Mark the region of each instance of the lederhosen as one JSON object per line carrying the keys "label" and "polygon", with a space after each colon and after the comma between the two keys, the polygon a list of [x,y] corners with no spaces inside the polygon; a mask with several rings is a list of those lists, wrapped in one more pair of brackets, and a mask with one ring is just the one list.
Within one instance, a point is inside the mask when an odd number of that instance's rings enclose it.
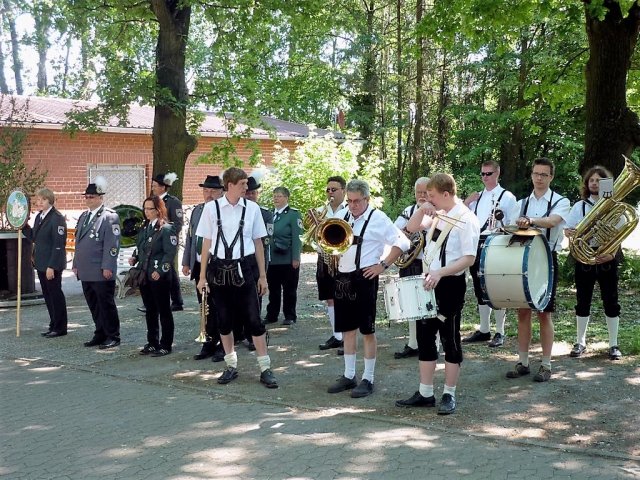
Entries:
{"label": "lederhosen", "polygon": [[[555,311],[555,302],[558,280],[558,266],[557,253],[555,249],[558,240],[557,238],[554,245],[548,244],[551,250],[553,267],[553,281],[551,298],[547,306],[543,311],[546,312],[551,313]],[[542,217],[548,217],[553,209],[565,197],[561,197],[553,203],[553,195],[556,193],[552,191],[548,204],[547,212]],[[529,204],[530,196],[528,196],[525,202],[523,202],[520,213],[520,216],[526,216]],[[546,228],[545,236],[548,242],[550,241],[550,236],[551,228]]]}
{"label": "lederhosen", "polygon": [[[616,317],[620,315],[621,308],[618,299],[618,266],[621,259],[621,250],[619,250],[615,258],[611,261],[595,265],[583,264],[575,259],[574,271],[576,287],[576,297],[577,303],[575,307],[576,316],[586,317],[590,315],[590,311],[595,283],[597,281],[599,285],[605,314],[608,317]],[[582,208],[582,213],[583,219],[586,214],[586,204],[593,205],[588,199],[583,201]]]}
{"label": "lederhosen", "polygon": [[[444,316],[444,321],[439,318],[424,319],[416,323],[416,334],[420,361],[436,361],[439,357],[436,341],[436,335],[439,331],[445,355],[445,361],[451,363],[458,364],[462,363],[463,359],[460,331],[461,315],[464,303],[466,288],[465,274],[442,277],[435,288],[435,294],[439,315]],[[440,248],[440,264],[443,269],[447,264],[446,253],[446,248],[449,237],[447,236]],[[441,230],[436,229],[432,238],[433,243],[437,240]]]}
{"label": "lederhosen", "polygon": [[[480,229],[481,234],[480,235],[476,257],[474,263],[470,268],[470,273],[472,278],[475,297],[476,297],[478,305],[486,305],[486,303],[483,299],[483,294],[480,281],[478,276],[481,254],[483,247],[488,235],[481,233],[488,227],[490,215]],[[477,216],[478,205],[482,197],[482,193],[476,202],[473,213]],[[501,192],[497,201],[498,206],[503,196],[507,191],[506,189]]]}
{"label": "lederhosen", "polygon": [[[418,256],[411,264],[404,268],[399,268],[399,277],[402,278],[410,276],[421,275],[423,271],[422,264],[422,259]],[[411,208],[408,218],[406,216],[402,215],[408,221],[414,213],[417,207],[418,206],[414,204]]]}
{"label": "lederhosen", "polygon": [[[375,209],[372,209],[361,230],[359,235],[355,236],[352,244],[356,245],[356,256],[355,260],[356,268],[353,272],[336,272],[334,299],[335,311],[335,330],[340,333],[358,329],[363,335],[375,333],[375,326],[377,295],[379,281],[378,276],[370,279],[364,278],[360,264],[361,258],[361,252],[364,234]],[[350,215],[348,212],[343,219],[347,221]]]}
{"label": "lederhosen", "polygon": [[[255,254],[245,256],[243,232],[246,209],[246,199],[243,207],[238,229],[230,245],[229,245],[222,229],[221,215],[218,200],[214,200],[217,216],[217,233],[213,256],[210,257],[207,267],[206,277],[218,311],[218,328],[221,335],[227,335],[231,333],[234,325],[246,324],[251,327],[251,335],[255,337],[265,333],[265,328],[260,319],[259,303],[256,283],[259,276],[259,271]],[[233,251],[235,244],[240,241],[240,259],[233,259]],[[226,255],[224,259],[218,258],[217,253],[221,241]]]}

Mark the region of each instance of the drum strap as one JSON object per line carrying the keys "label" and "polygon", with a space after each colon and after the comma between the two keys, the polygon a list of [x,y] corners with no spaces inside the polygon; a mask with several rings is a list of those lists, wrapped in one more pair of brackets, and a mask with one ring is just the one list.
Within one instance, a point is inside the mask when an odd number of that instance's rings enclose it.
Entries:
{"label": "drum strap", "polygon": [[[443,222],[444,224],[443,229],[437,229],[436,226],[438,222],[434,222],[428,232],[425,242],[425,253],[429,250],[428,254],[424,255],[423,260],[423,267],[424,273],[428,273],[430,268],[431,263],[435,257],[435,256],[442,248],[446,247],[446,241],[450,232],[454,226],[455,220],[460,220],[461,214],[456,217],[452,217],[452,222]],[[446,266],[446,255],[441,254],[440,259],[444,262],[441,266]],[[431,242],[435,242],[432,247],[427,248]],[[438,230],[438,236],[434,235]]]}
{"label": "drum strap", "polygon": [[[558,199],[552,204],[554,192],[552,190],[550,198],[548,202],[548,207],[546,212],[542,217],[548,217],[551,212],[563,198],[560,194]],[[521,209],[520,216],[526,216],[529,204],[530,195],[523,204]],[[550,233],[551,229],[547,228],[545,236],[546,236],[548,243],[550,239]],[[555,245],[550,249],[553,251],[556,245]]]}

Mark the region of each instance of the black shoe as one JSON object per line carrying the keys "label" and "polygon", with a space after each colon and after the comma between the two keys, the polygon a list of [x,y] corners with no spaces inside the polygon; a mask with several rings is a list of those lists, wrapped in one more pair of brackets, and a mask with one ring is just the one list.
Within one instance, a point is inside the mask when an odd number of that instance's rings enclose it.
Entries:
{"label": "black shoe", "polygon": [[422,396],[419,391],[416,391],[413,396],[405,400],[397,400],[394,404],[398,407],[435,407],[436,400],[434,396],[426,397]]}
{"label": "black shoe", "polygon": [[224,358],[225,354],[223,348],[216,348],[216,349],[213,354],[212,358],[212,362],[216,363],[224,361]]}
{"label": "black shoe", "polygon": [[477,329],[474,333],[462,339],[462,343],[467,343],[482,342],[491,340],[491,336],[490,332],[483,333],[478,330]]}
{"label": "black shoe", "polygon": [[622,358],[622,354],[618,347],[619,346],[614,346],[609,349],[609,359],[612,360],[619,360]]}
{"label": "black shoe", "polygon": [[262,324],[268,324],[277,323],[277,318],[273,319],[271,319],[267,317],[266,316]]}
{"label": "black shoe", "polygon": [[108,339],[99,345],[99,349],[107,349],[116,347],[120,345],[120,340],[112,339]]}
{"label": "black shoe", "polygon": [[266,369],[268,370],[263,371],[260,376],[260,382],[264,384],[267,388],[278,388],[278,384],[275,377],[272,372],[271,369]]}
{"label": "black shoe", "polygon": [[530,374],[530,368],[529,366],[525,366],[520,362],[518,362],[515,366],[513,370],[508,371],[506,374],[506,378],[511,378],[509,379],[518,378],[522,376]]}
{"label": "black shoe", "polygon": [[52,330],[48,330],[44,332],[41,332],[41,336],[46,337],[51,331]]}
{"label": "black shoe", "polygon": [[340,356],[344,356],[344,348],[338,348],[336,352],[337,355]]}
{"label": "black shoe", "polygon": [[167,349],[163,348],[157,348],[156,351],[151,354],[151,356],[156,357],[160,357],[168,355],[172,352],[171,351]]}
{"label": "black shoe", "polygon": [[360,398],[368,396],[373,393],[373,384],[369,380],[363,379],[351,392],[351,398]]}
{"label": "black shoe", "polygon": [[171,311],[182,311],[184,310],[183,305],[181,305],[175,304],[171,306]]}
{"label": "black shoe", "polygon": [[140,306],[142,307],[137,307],[137,310],[143,313],[146,313],[146,307],[144,306]]}
{"label": "black shoe", "polygon": [[575,343],[570,353],[570,357],[572,357],[576,358],[581,356],[586,350],[586,346],[582,345],[579,343]]}
{"label": "black shoe", "polygon": [[296,322],[295,321],[290,319],[284,319],[282,323],[283,326],[289,326]]}
{"label": "black shoe", "polygon": [[319,349],[321,350],[325,350],[342,347],[343,345],[343,341],[339,340],[337,340],[333,335],[324,343],[319,345]]}
{"label": "black shoe", "polygon": [[418,356],[419,351],[418,350],[408,346],[406,343],[402,351],[396,352],[394,354],[394,358],[396,359],[400,359],[405,358],[414,357]]}
{"label": "black shoe", "polygon": [[140,355],[149,355],[156,352],[157,348],[149,344],[146,344],[139,352]]}
{"label": "black shoe", "polygon": [[197,354],[193,356],[194,361],[195,360],[200,360],[205,359],[214,355],[214,352],[212,348],[212,346],[209,342],[209,344],[203,344],[201,351]]}
{"label": "black shoe", "polygon": [[45,335],[45,338],[54,338],[67,335],[67,331],[63,332],[52,331]]}
{"label": "black shoe", "polygon": [[327,393],[337,393],[355,388],[357,385],[357,377],[355,376],[351,379],[344,377],[346,376],[341,376],[335,383],[328,388]]}
{"label": "black shoe", "polygon": [[94,337],[90,341],[84,342],[83,346],[84,345],[86,347],[90,347],[97,346],[103,343],[104,340],[101,340]]}
{"label": "black shoe", "polygon": [[227,384],[238,377],[238,373],[236,368],[231,367],[227,366],[227,367],[220,377],[217,379],[217,383],[220,384]]}
{"label": "black shoe", "polygon": [[456,409],[456,403],[455,399],[451,394],[445,393],[442,397],[440,405],[438,409],[438,415],[446,415],[453,414]]}
{"label": "black shoe", "polygon": [[505,336],[497,332],[496,332],[493,338],[488,344],[489,347],[494,348],[498,347],[503,346],[505,338]]}

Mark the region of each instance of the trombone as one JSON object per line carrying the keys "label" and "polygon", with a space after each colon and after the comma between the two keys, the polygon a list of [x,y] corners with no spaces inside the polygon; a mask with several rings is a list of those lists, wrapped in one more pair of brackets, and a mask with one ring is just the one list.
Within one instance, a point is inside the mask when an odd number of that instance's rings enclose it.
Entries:
{"label": "trombone", "polygon": [[208,288],[202,288],[202,296],[200,308],[200,332],[198,336],[194,341],[201,343],[206,343],[212,339],[207,335],[206,330],[206,323],[209,312],[208,297]]}

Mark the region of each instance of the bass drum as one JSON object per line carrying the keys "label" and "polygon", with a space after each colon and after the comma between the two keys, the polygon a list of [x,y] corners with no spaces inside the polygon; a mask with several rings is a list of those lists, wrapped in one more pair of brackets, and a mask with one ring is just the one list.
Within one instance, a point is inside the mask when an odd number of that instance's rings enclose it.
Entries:
{"label": "bass drum", "polygon": [[121,240],[120,244],[121,248],[125,248],[135,246],[138,233],[143,228],[145,221],[143,210],[138,207],[130,205],[119,205],[114,207],[114,211],[118,214],[120,222],[121,232]]}
{"label": "bass drum", "polygon": [[544,310],[551,298],[553,282],[553,265],[551,251],[545,236],[534,230],[519,234],[509,234],[495,233],[487,236],[481,254],[478,275],[483,293],[483,300],[494,309],[510,308],[529,308],[539,311]]}

